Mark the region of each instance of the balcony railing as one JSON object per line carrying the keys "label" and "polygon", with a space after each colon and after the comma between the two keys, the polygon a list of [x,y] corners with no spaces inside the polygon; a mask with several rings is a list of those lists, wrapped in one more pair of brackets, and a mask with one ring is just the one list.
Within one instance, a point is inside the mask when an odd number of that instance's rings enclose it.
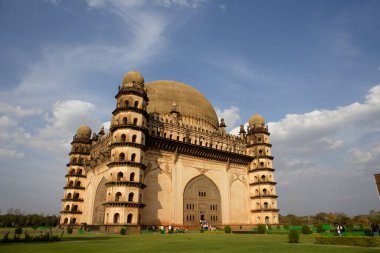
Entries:
{"label": "balcony railing", "polygon": [[259,209],[253,209],[250,211],[255,213],[259,212],[277,212],[280,210],[276,208],[261,208]]}
{"label": "balcony railing", "polygon": [[273,194],[263,194],[259,195],[252,195],[249,197],[253,199],[266,198],[278,198],[278,196]]}
{"label": "balcony railing", "polygon": [[66,178],[71,177],[75,177],[86,178],[86,175],[80,174],[66,174],[65,176]]}
{"label": "balcony railing", "polygon": [[66,214],[82,214],[82,211],[76,210],[64,210],[59,213]]}
{"label": "balcony railing", "polygon": [[131,181],[127,181],[121,180],[119,181],[111,181],[106,183],[106,186],[124,186],[139,187],[139,188],[143,189],[147,186],[146,185],[140,182]]}
{"label": "balcony railing", "polygon": [[277,183],[272,181],[266,180],[262,180],[254,182],[248,183],[253,186],[254,185],[259,185],[263,184],[276,185]]}
{"label": "balcony railing", "polygon": [[84,190],[85,188],[86,187],[78,186],[65,186],[63,189],[67,190],[65,189],[71,189]]}
{"label": "balcony railing", "polygon": [[60,201],[64,202],[82,202],[85,200],[82,198],[65,198]]}

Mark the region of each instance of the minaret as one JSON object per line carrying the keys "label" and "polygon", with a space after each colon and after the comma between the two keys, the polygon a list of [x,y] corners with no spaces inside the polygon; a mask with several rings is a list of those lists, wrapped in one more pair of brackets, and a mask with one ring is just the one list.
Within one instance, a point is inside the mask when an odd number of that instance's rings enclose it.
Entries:
{"label": "minaret", "polygon": [[125,76],[115,98],[117,102],[116,108],[113,112],[110,130],[112,135],[111,150],[111,160],[108,165],[109,169],[107,181],[107,194],[105,206],[105,224],[124,225],[140,225],[142,221],[141,218],[142,209],[145,205],[143,203],[143,190],[145,186],[143,183],[144,171],[146,167],[144,163],[144,159],[145,155],[144,150],[146,140],[148,115],[146,110],[148,99],[147,94],[144,88],[144,79],[142,75],[137,72],[129,72]]}
{"label": "minaret", "polygon": [[255,114],[249,120],[248,134],[246,135],[247,139],[247,154],[255,157],[250,166],[249,176],[252,222],[258,224],[278,224],[278,217],[277,198],[275,186],[276,184],[274,176],[274,171],[272,162],[274,157],[271,154],[271,146],[269,136],[268,128],[265,124],[265,120],[261,115]]}
{"label": "minaret", "polygon": [[71,225],[73,226],[81,224],[81,219],[82,215],[86,180],[86,175],[85,164],[89,159],[91,143],[91,130],[87,125],[83,125],[78,128],[76,135],[73,138],[71,145],[70,159],[67,165],[68,169],[68,173],[66,176],[66,185],[64,188],[64,197],[62,200],[62,206],[60,224],[63,225]]}

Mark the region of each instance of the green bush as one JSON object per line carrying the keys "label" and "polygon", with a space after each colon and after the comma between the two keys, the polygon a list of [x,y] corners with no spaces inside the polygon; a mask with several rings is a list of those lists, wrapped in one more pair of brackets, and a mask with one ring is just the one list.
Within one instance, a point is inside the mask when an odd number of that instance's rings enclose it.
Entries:
{"label": "green bush", "polygon": [[120,234],[123,235],[127,234],[126,233],[126,228],[124,227],[123,226],[120,230]]}
{"label": "green bush", "polygon": [[22,234],[22,228],[21,227],[17,227],[15,230],[15,234],[19,235]]}
{"label": "green bush", "polygon": [[309,225],[303,225],[302,228],[302,233],[305,234],[312,234],[312,230],[311,230]]}
{"label": "green bush", "polygon": [[317,224],[316,227],[318,233],[322,233],[326,231],[325,230],[323,226],[323,224]]}
{"label": "green bush", "polygon": [[232,231],[231,227],[228,225],[224,227],[224,232],[227,233],[231,233]]}
{"label": "green bush", "polygon": [[290,226],[289,228],[289,225],[285,225],[283,226],[285,230],[289,230]]}
{"label": "green bush", "polygon": [[361,246],[362,247],[380,247],[380,237],[355,236],[319,236],[315,238],[315,243],[317,244],[338,245]]}
{"label": "green bush", "polygon": [[291,229],[288,234],[289,243],[298,243],[299,241],[299,232],[296,230],[295,229]]}
{"label": "green bush", "polygon": [[258,234],[265,234],[266,232],[266,225],[264,224],[259,224],[257,230],[258,228]]}
{"label": "green bush", "polygon": [[[204,229],[202,227],[200,230],[200,233],[204,233]],[[170,231],[169,232],[170,234]]]}
{"label": "green bush", "polygon": [[73,229],[70,227],[67,228],[67,233],[70,234],[74,233],[73,232]]}
{"label": "green bush", "polygon": [[281,229],[281,225],[277,225],[277,229],[280,230]]}

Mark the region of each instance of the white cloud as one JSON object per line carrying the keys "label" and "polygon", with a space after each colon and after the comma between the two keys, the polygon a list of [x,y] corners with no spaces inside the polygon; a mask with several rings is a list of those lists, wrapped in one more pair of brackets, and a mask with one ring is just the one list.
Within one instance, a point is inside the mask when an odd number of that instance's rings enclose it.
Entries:
{"label": "white cloud", "polygon": [[18,105],[16,106],[12,106],[12,105],[0,102],[0,113],[6,114],[12,116],[20,117],[31,116],[37,115],[42,113],[42,110],[34,108],[22,108],[22,107]]}
{"label": "white cloud", "polygon": [[217,6],[223,11],[226,11],[226,5],[221,4]]}
{"label": "white cloud", "polygon": [[21,152],[19,152],[13,149],[7,149],[1,148],[0,151],[0,157],[3,158],[23,158],[26,156]]}
{"label": "white cloud", "polygon": [[215,108],[219,120],[222,118],[224,118],[226,124],[228,129],[234,128],[241,120],[241,118],[239,114],[239,108],[238,108],[234,106],[229,107],[231,108],[223,109]]}
{"label": "white cloud", "polygon": [[17,124],[17,122],[9,117],[7,116],[0,116],[0,128],[2,129],[14,126],[18,125]]}
{"label": "white cloud", "polygon": [[87,0],[89,7],[94,8],[103,8],[108,5],[113,5],[125,8],[125,7],[130,8],[145,7],[152,4],[156,6],[158,6],[168,8],[195,8],[199,7],[202,3],[207,2],[206,0]]}

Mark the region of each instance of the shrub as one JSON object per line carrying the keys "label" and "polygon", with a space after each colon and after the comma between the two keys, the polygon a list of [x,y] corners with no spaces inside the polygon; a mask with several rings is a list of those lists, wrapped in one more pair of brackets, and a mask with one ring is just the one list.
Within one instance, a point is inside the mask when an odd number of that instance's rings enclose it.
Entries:
{"label": "shrub", "polygon": [[279,229],[281,229],[281,225],[277,225],[277,229],[281,230]]}
{"label": "shrub", "polygon": [[285,230],[289,230],[290,226],[289,228],[289,225],[285,225],[283,226]]}
{"label": "shrub", "polygon": [[22,228],[21,227],[17,227],[15,230],[15,234],[19,235],[22,234]]}
{"label": "shrub", "polygon": [[380,237],[355,236],[319,236],[315,238],[315,244],[340,245],[359,246],[364,247],[379,247],[380,245]]}
{"label": "shrub", "polygon": [[293,229],[289,231],[288,235],[289,243],[298,243],[299,241],[299,232],[297,230]]}
{"label": "shrub", "polygon": [[305,234],[312,234],[312,230],[311,230],[309,225],[303,225],[302,228],[302,233]]}
{"label": "shrub", "polygon": [[[204,233],[204,229],[202,227],[200,230],[200,233]],[[169,231],[169,233],[170,233],[170,232]]]}
{"label": "shrub", "polygon": [[10,241],[9,236],[10,232],[9,231],[5,233],[3,238],[2,241],[4,243],[6,243]]}
{"label": "shrub", "polygon": [[265,234],[266,232],[266,225],[264,224],[259,224],[258,227],[258,234]]}
{"label": "shrub", "polygon": [[323,224],[317,224],[316,227],[318,233],[322,233],[326,231],[325,230],[323,227]]}
{"label": "shrub", "polygon": [[231,227],[228,225],[224,227],[224,232],[227,233],[231,233],[232,231]]}
{"label": "shrub", "polygon": [[67,228],[67,233],[70,234],[74,233],[73,232],[73,229],[70,227]]}
{"label": "shrub", "polygon": [[124,227],[123,226],[120,230],[120,234],[123,235],[127,234],[126,233],[126,228]]}

